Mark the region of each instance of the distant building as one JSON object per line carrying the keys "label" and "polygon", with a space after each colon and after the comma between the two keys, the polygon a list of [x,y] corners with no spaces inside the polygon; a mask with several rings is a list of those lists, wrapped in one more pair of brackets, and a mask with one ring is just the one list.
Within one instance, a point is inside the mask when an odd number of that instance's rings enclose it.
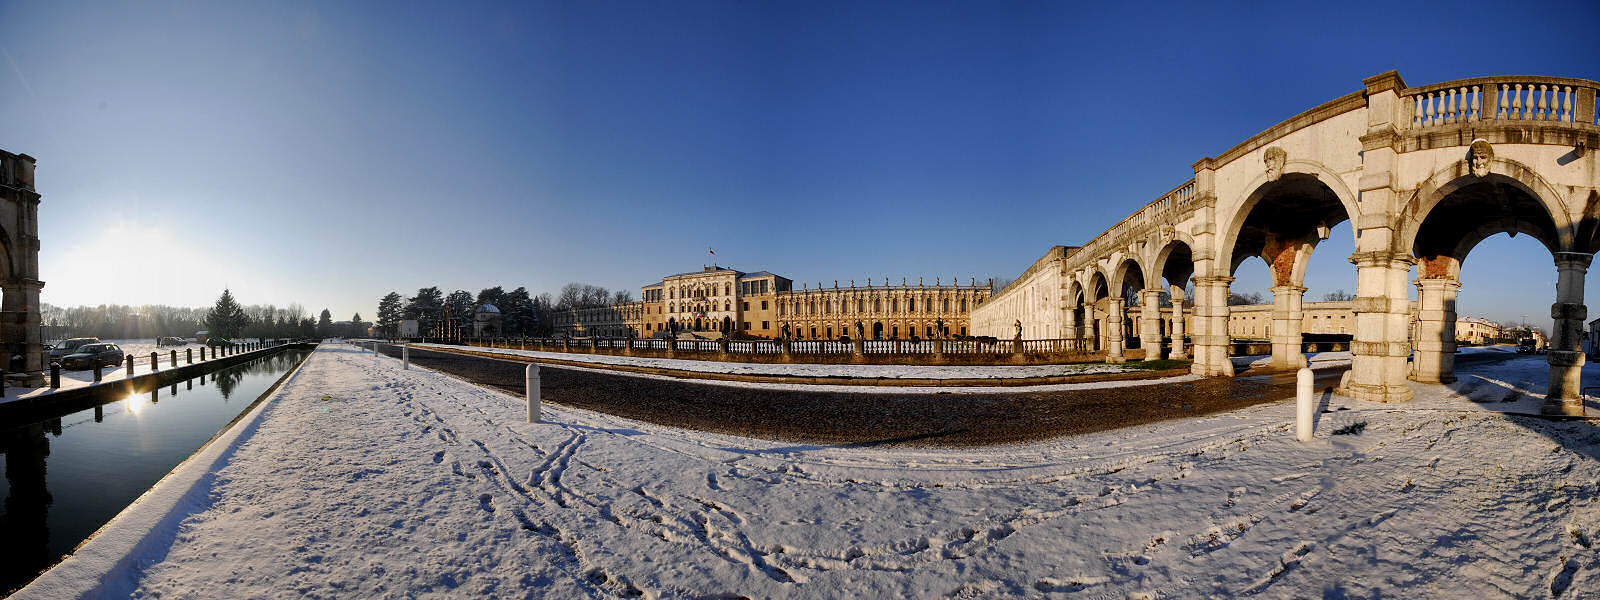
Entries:
{"label": "distant building", "polygon": [[398,337],[403,338],[415,338],[420,337],[420,329],[418,320],[401,320],[399,327]]}
{"label": "distant building", "polygon": [[503,314],[494,304],[483,304],[476,309],[473,316],[473,337],[486,338],[498,337],[502,335]]}
{"label": "distant building", "polygon": [[1456,342],[1474,345],[1481,345],[1498,342],[1502,335],[1502,328],[1498,323],[1482,318],[1469,316],[1458,319],[1456,323]]}
{"label": "distant building", "polygon": [[971,310],[989,298],[989,285],[977,285],[909,283],[859,286],[853,281],[841,286],[836,280],[832,287],[802,285],[802,290],[794,290],[792,280],[766,271],[750,273],[714,266],[699,271],[677,274],[641,288],[641,300],[608,306],[554,311],[552,327],[557,333],[572,336],[618,336],[661,337],[676,332],[697,332],[705,337],[733,336],[772,339],[786,334],[792,339],[834,339],[856,335],[857,326],[868,340],[969,334]]}

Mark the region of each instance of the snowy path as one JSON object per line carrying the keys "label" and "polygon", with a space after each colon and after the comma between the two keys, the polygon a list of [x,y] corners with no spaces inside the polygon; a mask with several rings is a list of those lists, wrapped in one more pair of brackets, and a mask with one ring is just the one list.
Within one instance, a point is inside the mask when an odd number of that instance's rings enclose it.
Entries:
{"label": "snowy path", "polygon": [[[995,595],[1039,597],[1201,597],[1255,593],[1261,597],[1584,597],[1600,591],[1600,459],[1600,429],[1588,422],[1556,422],[1495,414],[1441,386],[1419,386],[1420,402],[1400,408],[1332,397],[1313,443],[1293,442],[1290,403],[1028,445],[955,450],[856,448],[796,445],[678,430],[546,404],[544,424],[522,424],[520,400],[419,369],[401,371],[395,360],[323,347],[262,414],[255,430],[215,474],[207,501],[184,519],[171,545],[146,557],[125,591],[139,597],[393,597],[931,597]],[[1510,366],[1486,366],[1474,390],[1534,369],[1515,360]],[[1357,421],[1367,425],[1359,435],[1329,435]],[[32,587],[24,597],[52,597]]]}

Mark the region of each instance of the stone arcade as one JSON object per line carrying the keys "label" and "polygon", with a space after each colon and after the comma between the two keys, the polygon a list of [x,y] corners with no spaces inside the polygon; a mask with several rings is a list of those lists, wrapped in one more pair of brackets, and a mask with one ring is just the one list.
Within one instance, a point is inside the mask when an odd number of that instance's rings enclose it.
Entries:
{"label": "stone arcade", "polygon": [[[1229,286],[1242,260],[1257,255],[1268,264],[1273,279],[1272,344],[1274,366],[1295,367],[1306,362],[1300,348],[1305,269],[1309,256],[1337,223],[1352,221],[1356,251],[1350,258],[1357,271],[1352,369],[1341,392],[1362,399],[1396,402],[1411,399],[1406,379],[1437,383],[1452,380],[1459,267],[1477,243],[1496,233],[1528,234],[1549,249],[1558,279],[1550,315],[1554,322],[1546,413],[1580,413],[1581,336],[1587,313],[1583,296],[1584,277],[1600,242],[1600,163],[1591,151],[1600,141],[1596,110],[1597,82],[1555,77],[1484,77],[1411,88],[1393,71],[1364,79],[1362,88],[1277,124],[1216,157],[1202,158],[1193,165],[1195,176],[1080,247],[1057,247],[972,315],[975,334],[1007,336],[1014,318],[1029,332],[1094,340],[1112,362],[1123,360],[1123,326],[1123,307],[1133,300],[1142,308],[1142,347],[1161,348],[1161,294],[1168,292],[1172,311],[1182,311],[1185,282],[1194,283],[1192,349],[1181,347],[1183,318],[1171,319],[1172,356],[1193,354],[1195,375],[1233,375],[1228,356]],[[1408,362],[1412,354],[1408,284],[1418,290],[1415,369]]]}
{"label": "stone arcade", "polygon": [[0,343],[4,346],[5,359],[0,365],[11,378],[27,385],[43,384],[44,357],[41,335],[40,292],[45,283],[39,280],[38,265],[39,239],[37,235],[37,209],[41,197],[34,188],[35,159],[31,156],[0,151],[0,290],[4,291],[0,304]]}

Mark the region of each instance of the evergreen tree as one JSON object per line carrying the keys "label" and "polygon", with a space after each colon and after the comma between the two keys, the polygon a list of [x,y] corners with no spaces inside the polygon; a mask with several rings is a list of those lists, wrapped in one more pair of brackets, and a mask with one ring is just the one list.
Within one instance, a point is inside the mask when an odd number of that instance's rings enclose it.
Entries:
{"label": "evergreen tree", "polygon": [[250,320],[244,310],[236,301],[229,290],[225,289],[223,293],[206,317],[205,322],[211,337],[234,338],[248,325]]}
{"label": "evergreen tree", "polygon": [[332,330],[331,312],[327,309],[322,309],[316,328],[317,337],[324,338],[333,337],[334,333]]}
{"label": "evergreen tree", "polygon": [[419,333],[424,336],[436,336],[441,334],[434,329],[438,326],[444,301],[443,295],[438,287],[419,288],[417,295],[409,299],[402,311],[403,319],[418,320]]}
{"label": "evergreen tree", "polygon": [[470,330],[474,306],[474,297],[471,293],[464,290],[455,290],[445,300],[445,305],[449,307],[450,317],[457,328],[456,332],[466,336]]}
{"label": "evergreen tree", "polygon": [[398,327],[401,320],[403,300],[397,292],[390,292],[381,299],[379,304],[376,323],[381,332],[380,335],[392,338],[398,336]]}
{"label": "evergreen tree", "polygon": [[530,297],[528,291],[523,287],[519,287],[505,295],[500,306],[503,314],[503,325],[508,336],[525,336],[534,334],[535,312],[534,302]]}
{"label": "evergreen tree", "polygon": [[504,313],[507,307],[503,305],[507,302],[505,292],[499,285],[481,290],[476,297],[476,305],[480,306],[486,304],[494,305]]}
{"label": "evergreen tree", "polygon": [[349,337],[361,337],[366,335],[366,325],[362,320],[359,311],[353,315],[349,328]]}

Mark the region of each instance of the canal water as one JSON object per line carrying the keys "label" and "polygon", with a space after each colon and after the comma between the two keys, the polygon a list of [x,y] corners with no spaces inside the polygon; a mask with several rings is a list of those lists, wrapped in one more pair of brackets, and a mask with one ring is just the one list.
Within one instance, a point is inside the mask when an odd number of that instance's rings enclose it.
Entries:
{"label": "canal water", "polygon": [[168,386],[133,394],[93,408],[43,421],[0,429],[0,452],[4,452],[0,499],[0,596],[23,585],[71,551],[233,420],[310,352],[294,348]]}

